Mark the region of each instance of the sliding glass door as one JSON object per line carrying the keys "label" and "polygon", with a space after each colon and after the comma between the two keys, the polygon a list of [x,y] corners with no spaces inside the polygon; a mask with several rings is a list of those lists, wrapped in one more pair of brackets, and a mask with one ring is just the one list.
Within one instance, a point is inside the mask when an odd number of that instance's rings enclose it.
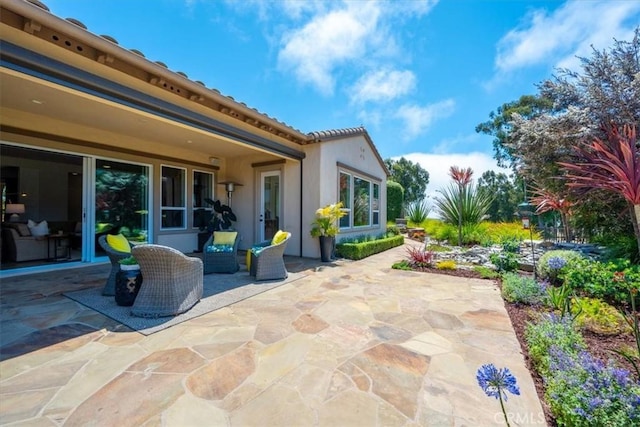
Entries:
{"label": "sliding glass door", "polygon": [[150,177],[150,170],[149,166],[102,159],[95,159],[95,203],[93,235],[93,245],[96,257],[106,255],[98,243],[99,237],[106,234],[122,234],[131,242],[147,242],[150,236],[149,211]]}

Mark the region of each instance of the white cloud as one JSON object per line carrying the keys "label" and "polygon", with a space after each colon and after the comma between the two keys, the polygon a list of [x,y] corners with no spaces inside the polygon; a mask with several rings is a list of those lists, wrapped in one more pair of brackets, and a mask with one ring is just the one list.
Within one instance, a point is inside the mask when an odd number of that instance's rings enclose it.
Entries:
{"label": "white cloud", "polygon": [[462,168],[471,167],[474,173],[473,178],[475,183],[481,177],[483,173],[489,170],[510,174],[510,170],[498,166],[495,160],[489,155],[481,152],[459,153],[443,154],[421,153],[417,152],[395,157],[392,159],[396,160],[402,157],[415,163],[418,163],[421,167],[429,172],[429,182],[426,193],[432,198],[437,195],[437,191],[443,189],[450,183],[449,168],[452,166],[457,166]]}
{"label": "white cloud", "polygon": [[336,67],[343,64],[366,55],[369,45],[373,40],[380,41],[379,35],[376,31],[380,10],[377,3],[367,3],[359,3],[359,7],[347,7],[316,16],[304,26],[287,34],[283,38],[284,46],[280,52],[278,58],[280,67],[293,72],[300,81],[312,85],[325,95],[330,95],[334,92],[335,80],[333,72]]}
{"label": "white cloud", "polygon": [[370,72],[361,77],[355,84],[352,90],[351,97],[351,102],[356,103],[364,103],[368,101],[389,101],[409,93],[415,89],[416,81],[414,73],[407,70],[403,71],[393,70],[379,70]]}
{"label": "white cloud", "polygon": [[[387,66],[389,59],[406,60],[406,55],[401,55],[402,47],[398,42],[405,20],[429,13],[439,0],[355,1],[305,1],[287,0],[281,2],[269,3],[280,9],[286,16],[297,21],[296,27],[284,32],[280,40],[278,63],[279,69],[293,74],[299,82],[311,86],[323,95],[333,95],[338,77],[348,79],[362,70],[384,70]],[[399,90],[398,95],[386,92],[381,88],[376,92],[365,87],[373,75],[367,74],[356,84],[353,102],[384,101],[392,97],[406,94],[406,90],[397,79],[399,73],[410,73],[389,71],[384,77],[387,91]],[[405,86],[413,85],[416,77],[412,74],[412,82],[404,82]]]}
{"label": "white cloud", "polygon": [[614,1],[602,0],[589,2],[573,0],[567,2],[552,13],[538,10],[529,15],[527,23],[509,32],[500,40],[495,61],[497,70],[502,73],[537,64],[551,62],[556,67],[560,66],[564,67],[577,65],[576,56],[590,56],[592,46],[601,49],[610,46],[615,38],[621,40],[630,40],[633,29],[637,24],[640,10],[640,2],[632,1]]}
{"label": "white cloud", "polygon": [[455,111],[455,100],[448,99],[443,101],[425,106],[409,105],[408,104],[401,106],[395,116],[404,121],[404,126],[405,134],[402,136],[406,139],[411,139],[419,135],[429,128],[436,119],[448,117]]}
{"label": "white cloud", "polygon": [[386,116],[381,110],[377,109],[371,110],[361,110],[357,115],[361,122],[373,127],[378,128],[381,124]]}

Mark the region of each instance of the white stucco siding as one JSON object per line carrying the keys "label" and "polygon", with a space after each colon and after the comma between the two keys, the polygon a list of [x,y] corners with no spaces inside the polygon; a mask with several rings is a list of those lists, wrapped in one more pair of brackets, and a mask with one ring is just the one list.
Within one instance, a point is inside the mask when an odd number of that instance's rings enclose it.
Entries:
{"label": "white stucco siding", "polygon": [[[292,234],[285,251],[287,255],[300,256],[300,163],[290,160],[268,164],[273,158],[267,160],[261,155],[230,159],[227,159],[217,178],[217,182],[226,181],[233,181],[243,184],[232,194],[232,209],[238,220],[234,225],[241,237],[239,248],[244,250],[248,249],[259,240],[260,182],[260,173],[264,171],[280,171],[281,199],[281,211],[279,228]],[[223,185],[216,185],[216,197],[226,204],[227,196]]]}
{"label": "white stucco siding", "polygon": [[302,256],[306,257],[315,258],[320,257],[318,242],[317,238],[312,238],[310,235],[311,224],[315,217],[315,211],[322,206],[322,200],[330,200],[329,195],[323,196],[323,191],[326,192],[328,187],[323,175],[329,175],[334,174],[335,167],[328,169],[322,165],[322,153],[320,144],[313,144],[305,147],[305,152],[306,156],[303,162],[303,171],[304,177],[303,182],[302,207],[302,226]]}
{"label": "white stucco siding", "polygon": [[313,238],[308,234],[317,208],[336,202],[339,198],[339,169],[345,169],[370,181],[380,185],[379,210],[379,224],[374,226],[358,228],[353,230],[340,232],[338,239],[350,236],[367,235],[378,235],[386,229],[386,172],[368,141],[361,135],[359,135],[326,141],[305,147],[306,156],[304,170],[305,177],[304,212],[306,231],[304,233],[303,256],[314,257],[319,257],[320,253],[317,238]]}

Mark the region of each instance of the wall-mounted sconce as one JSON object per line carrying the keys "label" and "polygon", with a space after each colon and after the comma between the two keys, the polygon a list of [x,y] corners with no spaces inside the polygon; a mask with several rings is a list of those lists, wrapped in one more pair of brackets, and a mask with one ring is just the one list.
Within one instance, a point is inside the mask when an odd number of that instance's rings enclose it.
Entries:
{"label": "wall-mounted sconce", "polygon": [[228,199],[227,204],[230,208],[231,206],[232,194],[238,186],[242,186],[243,185],[236,182],[230,181],[223,181],[225,182],[221,182],[217,183],[220,185],[224,185],[225,186],[225,190],[227,193],[227,197]]}

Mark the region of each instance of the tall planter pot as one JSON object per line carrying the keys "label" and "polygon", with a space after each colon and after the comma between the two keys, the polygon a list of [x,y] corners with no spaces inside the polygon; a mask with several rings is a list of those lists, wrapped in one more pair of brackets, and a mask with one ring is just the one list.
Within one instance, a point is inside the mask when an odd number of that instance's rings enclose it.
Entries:
{"label": "tall planter pot", "polygon": [[115,300],[117,305],[122,306],[132,306],[138,293],[143,280],[139,265],[120,265],[120,270],[116,275],[116,279]]}
{"label": "tall planter pot", "polygon": [[333,256],[334,245],[335,241],[335,236],[319,236],[320,247],[321,255],[321,262],[330,262]]}

